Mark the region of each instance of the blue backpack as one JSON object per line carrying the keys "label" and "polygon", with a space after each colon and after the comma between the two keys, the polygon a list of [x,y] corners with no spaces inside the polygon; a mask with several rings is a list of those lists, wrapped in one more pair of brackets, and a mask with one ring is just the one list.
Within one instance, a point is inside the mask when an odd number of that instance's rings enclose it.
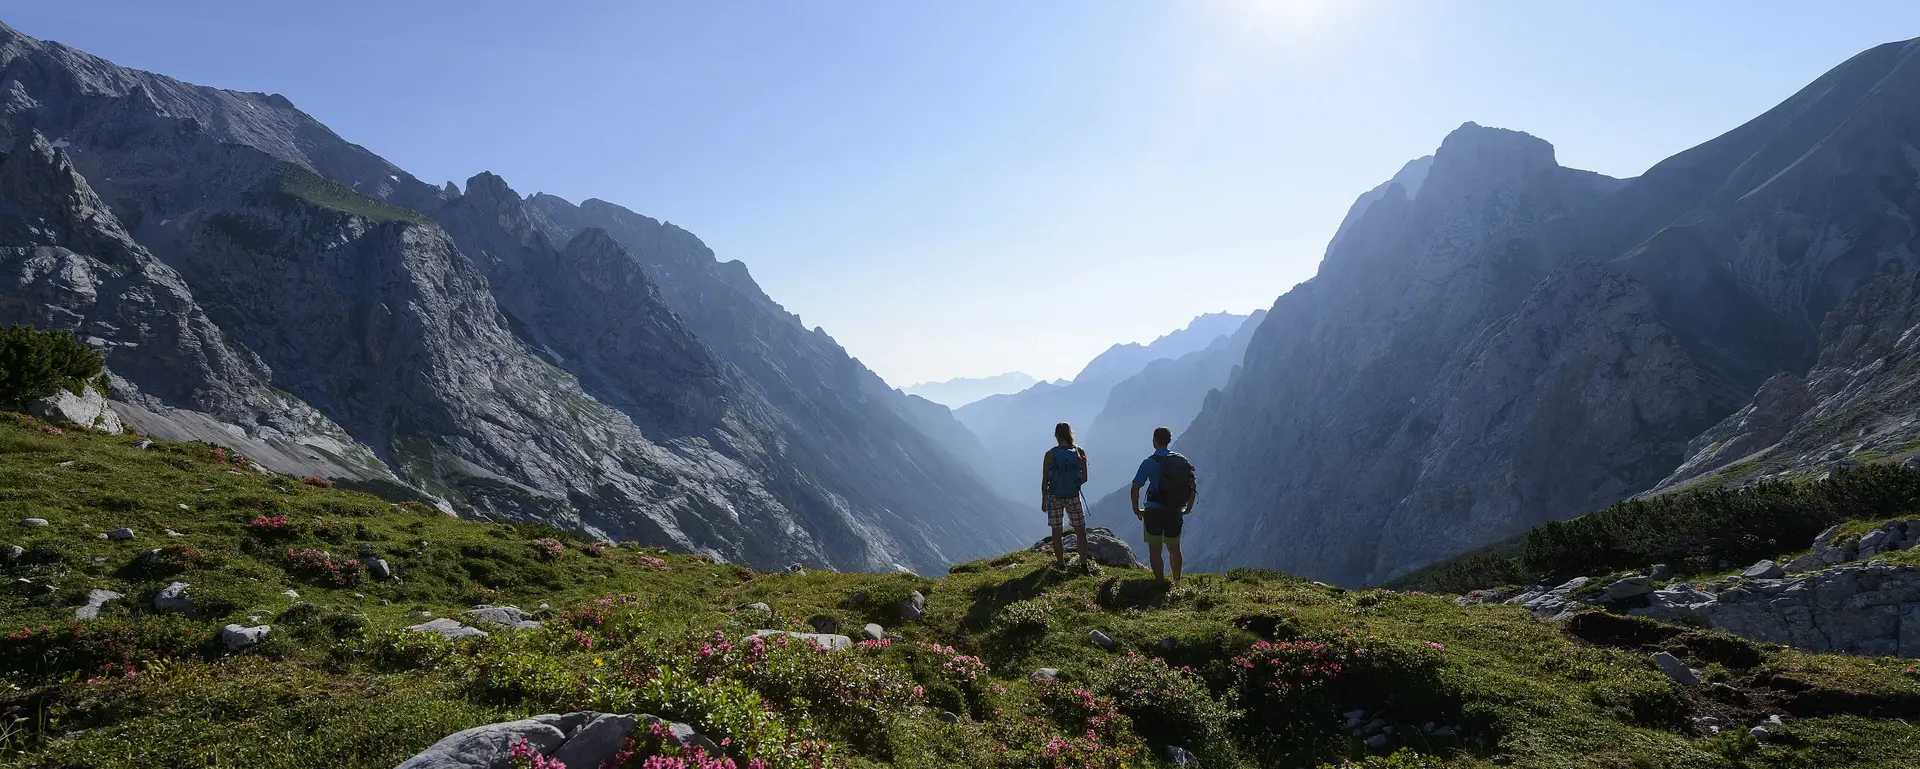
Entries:
{"label": "blue backpack", "polygon": [[1049,451],[1052,459],[1051,469],[1047,477],[1048,494],[1057,499],[1070,499],[1078,496],[1085,479],[1085,465],[1078,447],[1057,447]]}

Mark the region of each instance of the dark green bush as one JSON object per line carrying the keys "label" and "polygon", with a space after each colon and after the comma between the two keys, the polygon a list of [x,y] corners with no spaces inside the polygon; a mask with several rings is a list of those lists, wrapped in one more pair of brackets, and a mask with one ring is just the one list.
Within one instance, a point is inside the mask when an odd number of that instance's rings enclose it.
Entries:
{"label": "dark green bush", "polygon": [[75,392],[100,377],[104,363],[101,357],[89,347],[68,334],[38,330],[30,326],[12,324],[0,328],[0,408],[21,409],[27,401],[55,394],[63,388]]}
{"label": "dark green bush", "polygon": [[1190,745],[1203,749],[1229,744],[1228,731],[1233,715],[1209,690],[1201,678],[1189,669],[1169,667],[1163,660],[1130,653],[1115,660],[1097,675],[1091,688],[1096,694],[1113,700],[1119,712],[1132,720],[1140,734],[1152,743]]}
{"label": "dark green bush", "polygon": [[1667,562],[1686,571],[1706,571],[1804,549],[1821,530],[1845,520],[1870,520],[1920,513],[1920,472],[1886,463],[1835,472],[1828,480],[1805,482],[1764,482],[1740,489],[1710,488],[1622,502],[1578,518],[1536,526],[1518,539],[1434,565],[1393,583],[1398,586],[1460,593],[1507,584],[1560,581],[1574,576],[1598,574]]}

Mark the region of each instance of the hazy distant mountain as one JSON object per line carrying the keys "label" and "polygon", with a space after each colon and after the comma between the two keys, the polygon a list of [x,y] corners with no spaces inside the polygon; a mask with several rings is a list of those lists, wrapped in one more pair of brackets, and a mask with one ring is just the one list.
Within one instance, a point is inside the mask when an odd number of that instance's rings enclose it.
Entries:
{"label": "hazy distant mountain", "polygon": [[774,567],[797,561],[846,569],[932,568],[1014,547],[1036,526],[991,492],[938,429],[963,432],[942,407],[895,392],[818,329],[808,330],[761,292],[739,262],[719,262],[692,234],[598,201],[524,200],[496,175],[479,173],[462,188],[430,186],[332,132],[281,97],[200,87],[128,68],[0,26],[0,139],[13,148],[0,166],[0,322],[21,320],[76,332],[104,347],[120,407],[138,428],[169,438],[203,438],[239,448],[272,468],[431,497],[465,513],[527,518]]}
{"label": "hazy distant mountain", "polygon": [[990,396],[1018,392],[1031,386],[1038,381],[1023,372],[1011,372],[988,377],[974,378],[961,377],[942,381],[921,383],[902,388],[904,392],[953,408],[958,408]]}
{"label": "hazy distant mountain", "polygon": [[[1913,370],[1893,365],[1897,339],[1912,323],[1896,313],[1898,290],[1849,310],[1822,349],[1820,320],[1870,282],[1912,272],[1920,260],[1911,222],[1920,220],[1920,176],[1910,138],[1920,133],[1920,42],[1877,47],[1848,61],[1764,115],[1625,182],[1561,167],[1548,143],[1524,134],[1466,124],[1443,140],[1415,197],[1397,183],[1369,204],[1332,247],[1317,276],[1281,297],[1250,342],[1242,374],[1207,403],[1180,445],[1201,470],[1203,512],[1187,532],[1188,553],[1198,567],[1260,565],[1347,583],[1378,581],[1553,519],[1576,515],[1656,486],[1688,456],[1716,451],[1695,437],[1739,408],[1773,375],[1812,371],[1803,397],[1789,383],[1760,394],[1750,432],[1724,425],[1708,435],[1743,446],[1703,460],[1686,472],[1701,473],[1782,440],[1789,455],[1839,441],[1841,455],[1880,434],[1870,424],[1902,414],[1895,404]],[[1857,378],[1885,356],[1856,402],[1876,416],[1852,428],[1816,424],[1824,411],[1795,404],[1854,395],[1821,383]]]}
{"label": "hazy distant mountain", "polygon": [[[991,396],[955,410],[954,415],[979,438],[988,458],[988,478],[996,490],[1018,502],[1037,504],[1038,458],[1053,441],[1053,426],[1062,421],[1075,425],[1080,436],[1085,436],[1116,386],[1139,373],[1156,361],[1177,358],[1198,352],[1243,327],[1248,316],[1218,313],[1197,316],[1189,325],[1146,344],[1115,344],[1087,364],[1075,378],[1063,383],[1042,382],[1016,393]],[[1120,470],[1108,458],[1089,452],[1090,481],[1096,488]]]}

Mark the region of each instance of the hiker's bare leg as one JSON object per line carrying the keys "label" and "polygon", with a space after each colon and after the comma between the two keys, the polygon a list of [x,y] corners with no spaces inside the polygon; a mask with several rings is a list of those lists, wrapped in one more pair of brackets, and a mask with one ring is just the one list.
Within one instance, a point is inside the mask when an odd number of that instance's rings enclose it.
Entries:
{"label": "hiker's bare leg", "polygon": [[1063,569],[1066,563],[1063,539],[1062,540],[1063,532],[1060,525],[1056,524],[1052,526],[1052,548],[1058,565]]}
{"label": "hiker's bare leg", "polygon": [[1168,551],[1170,568],[1173,582],[1177,583],[1180,581],[1182,572],[1182,557],[1179,542],[1169,542],[1166,545]]}
{"label": "hiker's bare leg", "polygon": [[1149,555],[1150,564],[1156,580],[1164,580],[1164,570],[1160,543],[1148,543],[1147,547]]}
{"label": "hiker's bare leg", "polygon": [[1076,538],[1076,552],[1080,555],[1082,567],[1090,569],[1093,565],[1087,547],[1088,535],[1087,527],[1083,519],[1079,525],[1075,526]]}

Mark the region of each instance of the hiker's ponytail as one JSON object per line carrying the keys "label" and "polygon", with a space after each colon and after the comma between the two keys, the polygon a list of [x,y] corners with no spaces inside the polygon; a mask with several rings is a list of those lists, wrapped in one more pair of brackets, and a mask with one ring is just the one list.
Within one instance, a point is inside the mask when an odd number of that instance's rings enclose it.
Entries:
{"label": "hiker's ponytail", "polygon": [[1074,439],[1072,429],[1069,423],[1065,422],[1057,423],[1054,429],[1054,433],[1057,441],[1061,446],[1074,446]]}

